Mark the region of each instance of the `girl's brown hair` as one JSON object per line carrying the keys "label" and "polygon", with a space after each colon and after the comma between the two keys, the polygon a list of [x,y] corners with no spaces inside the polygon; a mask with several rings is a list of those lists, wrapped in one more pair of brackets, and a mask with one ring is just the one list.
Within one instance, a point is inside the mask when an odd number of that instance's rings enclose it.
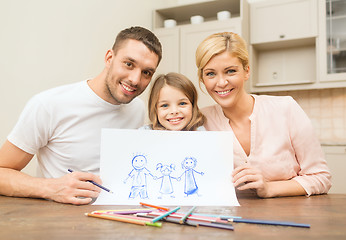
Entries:
{"label": "girl's brown hair", "polygon": [[158,76],[155,80],[151,89],[149,98],[148,105],[149,118],[152,124],[152,129],[157,130],[165,130],[165,128],[159,123],[157,113],[157,104],[159,99],[160,91],[163,87],[167,85],[175,88],[179,90],[184,93],[191,103],[192,105],[192,118],[188,125],[182,130],[185,131],[195,131],[198,127],[203,125],[205,121],[205,117],[200,111],[197,104],[198,99],[198,95],[195,87],[193,83],[185,76],[181,74],[172,72],[165,75],[163,74]]}

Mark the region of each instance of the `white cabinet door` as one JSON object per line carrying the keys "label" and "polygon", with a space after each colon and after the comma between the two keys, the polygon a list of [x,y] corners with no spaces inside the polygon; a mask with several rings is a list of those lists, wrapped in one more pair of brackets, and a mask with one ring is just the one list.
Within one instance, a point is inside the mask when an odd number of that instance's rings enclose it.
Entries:
{"label": "white cabinet door", "polygon": [[229,31],[237,33],[241,35],[241,25],[240,18],[234,18],[224,21],[218,21],[208,22],[201,24],[181,26],[180,49],[180,72],[185,75],[194,83],[197,88],[199,96],[199,100],[198,103],[200,108],[211,105],[215,103],[211,97],[207,93],[205,89],[201,90],[199,87],[197,72],[197,68],[195,62],[195,53],[198,46],[205,38],[214,33]]}
{"label": "white cabinet door", "polygon": [[[257,81],[255,86],[259,87],[263,86],[276,86],[306,84],[312,83],[316,80],[315,67],[315,49],[312,47],[308,47],[304,47],[286,48],[265,51],[261,51],[257,58],[257,66],[256,73]],[[299,61],[297,60],[297,56],[299,56]]]}
{"label": "white cabinet door", "polygon": [[346,165],[346,146],[322,146],[323,150],[325,154],[326,160],[329,168],[332,175],[332,187],[329,192],[330,193],[346,194],[346,177],[345,173]]}
{"label": "white cabinet door", "polygon": [[329,87],[346,87],[346,33],[345,29],[346,23],[346,1],[325,0],[320,6],[319,19],[319,31],[320,35],[319,39],[320,59],[320,81],[327,85]]}
{"label": "white cabinet door", "polygon": [[180,29],[177,27],[173,28],[166,28],[156,29],[154,33],[159,39],[161,43],[162,47],[162,53],[163,51],[162,59],[156,71],[155,75],[162,74],[166,74],[170,72],[178,72],[180,71],[179,66],[179,61],[180,55],[179,51],[180,43],[179,45],[180,37]]}
{"label": "white cabinet door", "polygon": [[257,2],[250,5],[250,28],[251,42],[252,44],[276,41],[312,37],[317,35],[317,0],[283,0],[279,1],[275,0],[269,1]]}

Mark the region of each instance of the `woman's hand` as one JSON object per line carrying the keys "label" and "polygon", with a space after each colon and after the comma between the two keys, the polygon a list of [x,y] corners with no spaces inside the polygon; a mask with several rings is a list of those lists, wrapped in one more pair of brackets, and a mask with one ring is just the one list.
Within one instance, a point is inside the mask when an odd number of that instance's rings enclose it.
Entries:
{"label": "woman's hand", "polygon": [[269,189],[270,185],[265,179],[260,170],[254,167],[249,164],[245,164],[236,168],[235,168],[232,174],[234,187],[235,186],[238,190],[244,190],[251,189],[255,190],[258,196],[261,197],[266,198],[271,197]]}

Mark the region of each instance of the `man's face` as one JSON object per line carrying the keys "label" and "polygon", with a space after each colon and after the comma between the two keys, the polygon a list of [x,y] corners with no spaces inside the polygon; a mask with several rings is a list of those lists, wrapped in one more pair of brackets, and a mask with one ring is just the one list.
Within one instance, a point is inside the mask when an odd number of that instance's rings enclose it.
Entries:
{"label": "man's face", "polygon": [[136,40],[129,39],[114,53],[111,49],[106,56],[106,65],[108,69],[105,85],[105,97],[107,101],[113,104],[125,104],[130,102],[144,91],[150,82],[158,64],[158,56],[147,48],[142,42]]}

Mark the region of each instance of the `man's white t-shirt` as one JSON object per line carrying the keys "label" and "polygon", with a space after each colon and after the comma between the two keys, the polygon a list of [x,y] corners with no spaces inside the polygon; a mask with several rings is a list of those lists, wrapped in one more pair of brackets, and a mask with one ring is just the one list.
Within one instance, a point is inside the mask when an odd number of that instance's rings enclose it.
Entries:
{"label": "man's white t-shirt", "polygon": [[70,168],[76,171],[83,171],[98,174],[99,170],[101,130],[103,128],[118,128],[137,129],[144,124],[145,109],[144,102],[137,97],[128,104],[116,105],[111,104],[103,100],[91,90],[86,81],[80,82],[51,89],[35,95],[27,104],[22,113],[16,125],[8,137],[9,141],[24,151],[31,154],[37,154],[38,163],[43,176],[47,178],[56,178],[65,175]]}

